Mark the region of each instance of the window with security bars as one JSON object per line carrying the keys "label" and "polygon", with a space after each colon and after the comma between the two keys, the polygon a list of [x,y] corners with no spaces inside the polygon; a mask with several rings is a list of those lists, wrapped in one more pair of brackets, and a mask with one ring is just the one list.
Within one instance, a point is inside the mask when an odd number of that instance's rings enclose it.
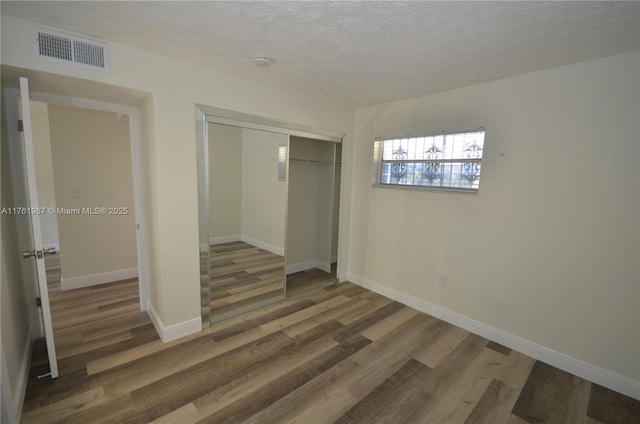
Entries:
{"label": "window with security bars", "polygon": [[375,140],[374,157],[375,165],[374,186],[385,186],[475,192],[479,190],[481,167],[484,146],[485,132],[483,128],[478,129],[429,135],[379,139]]}

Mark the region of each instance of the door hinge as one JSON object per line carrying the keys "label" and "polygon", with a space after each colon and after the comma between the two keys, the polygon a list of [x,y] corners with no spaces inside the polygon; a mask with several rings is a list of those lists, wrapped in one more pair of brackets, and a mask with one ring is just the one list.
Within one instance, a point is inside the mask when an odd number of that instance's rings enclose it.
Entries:
{"label": "door hinge", "polygon": [[36,301],[37,307],[41,307],[42,305],[41,297],[36,297]]}
{"label": "door hinge", "polygon": [[18,128],[20,132],[23,132],[24,130],[24,125],[23,120],[18,120]]}

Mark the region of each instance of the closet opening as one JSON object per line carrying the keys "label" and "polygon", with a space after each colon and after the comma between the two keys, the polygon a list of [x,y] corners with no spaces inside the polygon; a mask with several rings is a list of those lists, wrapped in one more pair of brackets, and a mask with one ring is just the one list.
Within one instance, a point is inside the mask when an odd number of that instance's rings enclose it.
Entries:
{"label": "closet opening", "polygon": [[289,140],[289,176],[287,226],[286,288],[288,297],[299,295],[337,282],[337,248],[341,163],[338,159],[341,155],[341,145],[327,141],[301,137],[291,136]]}
{"label": "closet opening", "polygon": [[342,138],[343,134],[205,106],[196,106],[197,125],[201,298],[202,321],[205,328],[211,323],[288,298],[294,297],[338,283],[338,257]]}

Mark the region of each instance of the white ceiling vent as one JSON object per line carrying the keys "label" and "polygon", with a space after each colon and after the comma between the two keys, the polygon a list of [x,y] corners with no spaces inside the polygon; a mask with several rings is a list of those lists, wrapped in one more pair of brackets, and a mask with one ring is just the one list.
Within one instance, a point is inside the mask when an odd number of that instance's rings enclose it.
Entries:
{"label": "white ceiling vent", "polygon": [[33,34],[33,42],[34,56],[38,58],[104,72],[110,72],[109,51],[107,43],[101,41],[89,39],[81,36],[41,27],[35,27]]}

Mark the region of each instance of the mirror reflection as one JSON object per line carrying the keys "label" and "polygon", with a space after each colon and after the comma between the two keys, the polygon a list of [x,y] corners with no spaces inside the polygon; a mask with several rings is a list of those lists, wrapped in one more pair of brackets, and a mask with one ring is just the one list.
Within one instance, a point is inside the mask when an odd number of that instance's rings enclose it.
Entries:
{"label": "mirror reflection", "polygon": [[208,123],[209,185],[209,214],[208,219],[210,254],[210,310],[212,322],[285,298],[284,282],[285,268],[284,253],[287,186],[279,177],[278,147],[287,144],[288,135],[212,123]]}
{"label": "mirror reflection", "polygon": [[341,163],[342,134],[199,105],[196,109],[198,162],[199,239],[202,322],[205,328],[214,322],[287,298],[298,296],[337,283]]}

